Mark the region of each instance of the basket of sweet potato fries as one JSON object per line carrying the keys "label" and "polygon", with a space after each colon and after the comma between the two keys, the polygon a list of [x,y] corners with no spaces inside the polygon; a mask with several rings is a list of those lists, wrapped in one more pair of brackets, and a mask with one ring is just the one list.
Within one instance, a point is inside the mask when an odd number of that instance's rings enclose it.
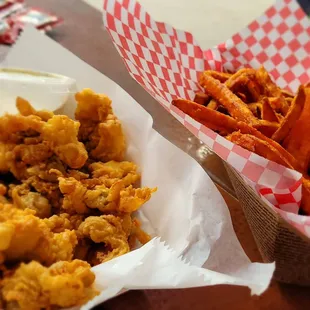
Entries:
{"label": "basket of sweet potato fries", "polygon": [[[157,22],[134,0],[128,6],[126,1],[116,0],[104,0],[104,23],[131,76],[176,118],[208,147],[223,160],[263,258],[265,262],[276,262],[275,278],[284,282],[310,286],[310,176],[308,171],[310,155],[309,133],[310,89],[307,85],[310,79],[309,44],[310,23],[308,17],[296,0],[278,1],[259,17],[226,41],[204,51],[191,33],[176,29],[170,25]],[[133,23],[132,16],[137,19]]]}
{"label": "basket of sweet potato fries", "polygon": [[[310,215],[310,179],[308,171],[310,156],[309,130],[310,102],[310,87],[301,85],[295,95],[276,86],[265,69],[262,67],[256,70],[251,68],[243,68],[233,74],[208,70],[201,75],[200,84],[204,89],[204,93],[197,93],[193,101],[182,99],[172,100],[173,105],[194,119],[242,148],[290,169],[298,171],[302,174],[302,197],[299,214]],[[271,200],[264,201],[257,195],[253,189],[236,170],[224,161],[228,173],[264,260],[269,262],[276,261],[276,267],[275,278],[282,281],[304,284],[309,284],[309,276],[310,240],[284,220],[280,214],[270,207]],[[290,202],[282,201],[283,206],[291,207]],[[281,198],[276,202],[281,204]]]}

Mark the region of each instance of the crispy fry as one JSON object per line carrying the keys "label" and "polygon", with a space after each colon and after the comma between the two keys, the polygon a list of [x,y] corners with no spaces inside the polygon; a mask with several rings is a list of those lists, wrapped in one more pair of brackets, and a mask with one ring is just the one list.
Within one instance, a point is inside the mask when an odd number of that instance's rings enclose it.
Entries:
{"label": "crispy fry", "polygon": [[197,103],[205,106],[208,105],[208,104],[210,100],[211,99],[209,95],[205,94],[206,93],[198,92],[200,93],[196,93],[194,98],[194,102],[196,102]]}
{"label": "crispy fry", "polygon": [[205,71],[205,74],[209,74],[209,75],[223,83],[227,81],[231,76],[231,74],[229,73],[220,72],[212,70],[209,70]]}
{"label": "crispy fry", "polygon": [[290,163],[279,151],[266,141],[264,141],[252,135],[247,134],[243,134],[240,132],[234,132],[229,136],[229,140],[234,143],[243,147],[244,148],[248,149],[248,150],[277,163],[289,168],[294,169],[294,168]]}
{"label": "crispy fry", "polygon": [[252,126],[261,132],[267,137],[271,137],[279,127],[279,124],[275,122],[271,122],[266,120],[259,120],[258,124],[254,126]]}
{"label": "crispy fry", "polygon": [[268,98],[266,97],[265,96],[262,100],[262,108],[261,112],[262,119],[267,121],[274,122],[279,122],[279,120],[277,116],[275,111],[273,110],[271,106]]}
{"label": "crispy fry", "polygon": [[285,97],[286,103],[287,101],[288,106],[291,106],[293,99],[294,98],[291,98],[287,97],[286,99]]}
{"label": "crispy fry", "polygon": [[218,102],[225,107],[226,107],[230,115],[240,121],[243,121],[249,124],[256,124],[257,120],[244,102],[240,98],[230,91],[226,85],[222,84],[217,80],[213,78],[207,74],[203,74],[202,80],[201,81],[207,93],[211,95]]}
{"label": "crispy fry", "polygon": [[211,109],[216,110],[218,107],[218,102],[217,104],[216,100],[212,99],[207,106],[210,110]]}
{"label": "crispy fry", "polygon": [[214,110],[207,107],[202,106],[196,103],[189,100],[183,99],[177,99],[172,101],[172,104],[181,110],[185,113],[192,117],[197,121],[215,131],[221,132],[222,134],[226,135],[238,129],[238,122],[231,117]]}
{"label": "crispy fry", "polygon": [[221,134],[225,136],[235,131],[239,131],[243,134],[250,134],[264,141],[268,142],[274,149],[278,150],[289,164],[296,170],[301,171],[301,168],[296,159],[276,142],[270,139],[256,129],[243,122],[239,122],[231,117],[197,104],[189,100],[181,99],[172,100],[172,104],[178,108],[186,114],[187,114],[197,121],[213,130],[220,132]]}
{"label": "crispy fry", "polygon": [[271,79],[268,73],[262,65],[256,72],[256,78],[259,83],[264,91],[263,94],[264,95],[268,97],[274,97],[279,98],[279,109],[284,116],[289,111],[289,107],[280,89]]}
{"label": "crispy fry", "polygon": [[297,95],[294,99],[290,108],[287,114],[281,124],[278,130],[272,135],[272,139],[280,143],[283,141],[283,140],[289,133],[294,124],[300,116],[302,112],[305,102],[306,98],[304,88],[303,86],[300,86]]}
{"label": "crispy fry", "polygon": [[237,92],[240,88],[241,87],[245,87],[248,91],[251,96],[252,101],[258,101],[260,97],[260,90],[258,86],[255,82],[254,80],[255,74],[255,70],[246,68],[241,70],[240,70],[229,78],[225,83],[225,84],[228,88],[234,92]]}
{"label": "crispy fry", "polygon": [[28,101],[23,98],[19,97],[17,97],[16,100],[16,106],[20,114],[24,116],[34,115],[39,117],[44,121],[46,121],[54,116],[54,113],[46,110],[36,111],[31,105]]}
{"label": "crispy fry", "polygon": [[247,101],[247,97],[245,93],[241,92],[237,92],[236,94],[242,101],[246,102]]}
{"label": "crispy fry", "polygon": [[286,98],[294,98],[294,94],[288,91],[289,90],[282,89],[281,91],[282,95]]}
{"label": "crispy fry", "polygon": [[310,88],[303,88],[298,91],[300,92],[304,92],[306,97],[303,110],[300,117],[296,122],[293,127],[289,135],[286,147],[287,151],[291,153],[299,162],[303,170],[307,172],[309,166],[310,156],[310,134],[309,136],[310,130]]}
{"label": "crispy fry", "polygon": [[251,111],[257,118],[261,118],[261,116],[262,104],[260,103],[251,103],[247,105],[248,107]]}

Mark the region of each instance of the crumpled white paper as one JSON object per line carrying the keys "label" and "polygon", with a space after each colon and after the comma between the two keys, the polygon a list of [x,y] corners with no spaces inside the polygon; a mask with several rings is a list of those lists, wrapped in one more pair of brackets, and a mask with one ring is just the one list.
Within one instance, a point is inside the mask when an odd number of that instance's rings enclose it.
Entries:
{"label": "crumpled white paper", "polygon": [[[98,92],[106,93],[113,101],[113,109],[122,122],[128,141],[128,159],[132,160],[140,166],[142,173],[142,185],[153,187],[158,185],[158,191],[149,202],[142,208],[141,215],[144,219],[145,229],[156,237],[141,248],[93,268],[96,275],[96,286],[103,292],[81,309],[88,309],[128,289],[175,288],[183,288],[222,284],[228,284],[248,286],[253,294],[260,294],[268,287],[275,267],[274,263],[269,264],[251,263],[245,254],[237,239],[233,229],[228,209],[222,197],[211,180],[202,168],[190,157],[158,134],[152,127],[152,118],[140,105],[116,84],[65,49],[33,28],[27,27],[2,66],[17,67],[66,75],[76,80],[78,89],[89,87]],[[74,109],[74,105],[66,105],[65,112],[71,116]]]}

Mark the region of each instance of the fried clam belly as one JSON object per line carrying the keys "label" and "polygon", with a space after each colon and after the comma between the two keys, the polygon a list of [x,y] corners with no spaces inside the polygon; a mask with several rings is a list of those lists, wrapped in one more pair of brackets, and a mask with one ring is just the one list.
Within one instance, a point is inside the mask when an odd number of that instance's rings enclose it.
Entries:
{"label": "fried clam belly", "polygon": [[88,214],[91,209],[98,209],[103,212],[109,212],[113,211],[117,209],[117,199],[119,198],[121,189],[123,188],[123,184],[121,181],[114,184],[109,189],[104,185],[97,185],[92,189],[88,189],[87,185],[86,185],[72,177],[67,178],[59,177],[59,186],[60,190],[64,197],[62,207],[62,209],[70,214]]}
{"label": "fried clam belly", "polygon": [[16,106],[20,114],[24,116],[28,116],[33,115],[39,117],[42,121],[46,121],[53,117],[54,115],[54,113],[50,111],[44,110],[42,110],[38,111],[34,109],[28,101],[23,98],[19,97],[17,97],[16,100]]}
{"label": "fried clam belly", "polygon": [[127,239],[128,237],[122,226],[122,218],[112,215],[103,215],[98,217],[94,216],[90,216],[83,221],[79,227],[78,232],[80,234],[85,238],[89,238],[95,243],[103,243],[106,248],[107,249],[105,253],[101,252],[100,259],[100,263],[107,261],[131,251]]}
{"label": "fried clam belly", "polygon": [[80,224],[81,224],[85,217],[82,215],[77,214],[71,215],[67,213],[62,213],[58,215],[55,214],[52,216],[48,218],[44,219],[44,223],[46,223],[46,224],[53,233],[58,233],[63,232],[66,230],[77,230]]}
{"label": "fried clam belly", "polygon": [[123,133],[122,127],[120,122],[114,114],[111,106],[112,102],[106,95],[94,93],[91,89],[85,89],[84,90],[76,94],[77,106],[75,117],[81,124],[79,132],[79,139],[84,142],[91,157],[96,160],[106,161],[113,160],[120,161],[124,158],[126,147],[125,137]]}
{"label": "fried clam belly", "polygon": [[125,137],[123,132],[121,123],[115,115],[110,114],[105,121],[98,124],[96,129],[91,136],[90,143],[86,144],[90,146],[91,149],[90,152],[91,157],[97,160],[104,161],[108,161],[112,160],[121,161],[123,160],[125,155],[126,147]]}
{"label": "fried clam belly", "polygon": [[21,143],[25,137],[35,136],[42,132],[42,127],[43,129],[44,124],[39,117],[31,115],[29,116],[18,115],[14,115],[6,114],[0,118],[0,141],[8,143]]}
{"label": "fried clam belly", "polygon": [[22,162],[27,165],[35,165],[38,163],[43,162],[50,158],[53,154],[53,153],[48,144],[48,142],[44,141],[36,144],[22,144],[16,145],[12,151],[13,155],[15,161]]}
{"label": "fried clam belly", "polygon": [[22,263],[11,276],[4,278],[1,284],[2,288],[1,293],[7,309],[29,309],[33,310],[50,309],[56,307],[68,307],[79,306],[85,303],[94,297],[99,293],[94,287],[95,274],[90,270],[91,266],[88,263],[80,260],[74,260],[70,262],[63,261],[55,263],[48,268],[35,261],[26,264]]}
{"label": "fried clam belly", "polygon": [[42,136],[43,140],[47,141],[52,151],[66,164],[70,167],[76,169],[81,168],[86,162],[88,158],[88,155],[83,143],[79,142],[77,138],[80,124],[63,115],[55,115],[45,123],[42,130]]}
{"label": "fried clam belly", "polygon": [[86,184],[73,178],[65,178],[59,177],[59,187],[64,197],[62,208],[69,213],[87,214],[92,209],[97,209],[104,213],[117,211],[130,213],[137,210],[146,202],[150,199],[152,194],[157,190],[156,188],[152,189],[147,187],[141,188],[134,188],[131,186],[125,187],[122,180],[115,182],[110,188],[102,184],[93,186],[90,190]]}
{"label": "fried clam belly", "polygon": [[74,248],[77,243],[77,239],[75,231],[66,230],[60,233],[53,233],[42,219],[40,219],[34,215],[35,211],[28,209],[23,210],[16,208],[12,205],[8,204],[0,204],[0,256],[3,262],[14,262],[24,260],[36,260],[44,264],[49,265],[57,261],[62,260],[70,261],[72,258]]}
{"label": "fried clam belly", "polygon": [[9,203],[9,202],[6,196],[7,192],[7,188],[4,184],[0,183],[0,204],[4,204]]}
{"label": "fried clam belly", "polygon": [[112,186],[117,180],[122,180],[125,187],[131,185],[135,183],[140,179],[140,175],[137,171],[137,166],[133,162],[125,161],[120,162],[114,161],[110,161],[105,163],[97,162],[90,164],[88,168],[91,172],[93,178],[98,178],[103,181],[104,184],[108,187]]}
{"label": "fried clam belly", "polygon": [[83,141],[88,140],[89,135],[93,132],[98,123],[99,123],[107,119],[108,114],[113,114],[111,106],[112,102],[106,95],[102,94],[98,94],[94,92],[90,89],[84,89],[80,92],[76,93],[75,98],[77,102],[77,107],[75,113],[75,117],[81,124],[79,132],[79,138]]}
{"label": "fried clam belly", "polygon": [[11,196],[14,206],[20,209],[24,209],[28,208],[34,210],[37,217],[42,218],[46,218],[51,216],[51,206],[47,198],[39,193],[31,191],[28,185],[26,183],[18,185],[10,185],[9,197]]}
{"label": "fried clam belly", "polygon": [[14,157],[12,152],[15,146],[17,146],[13,143],[0,142],[0,172],[1,174],[9,172],[11,168],[14,161]]}
{"label": "fried clam belly", "polygon": [[56,157],[52,157],[47,161],[30,167],[25,170],[23,182],[48,199],[51,206],[55,208],[59,208],[62,203],[62,195],[59,189],[58,182],[58,177],[66,173],[66,166]]}
{"label": "fried clam belly", "polygon": [[111,108],[112,103],[111,99],[107,96],[103,94],[98,94],[87,87],[80,92],[76,93],[75,98],[77,102],[77,107],[75,113],[75,118],[78,120],[90,120],[99,122],[104,120],[108,114],[112,113],[112,106]]}

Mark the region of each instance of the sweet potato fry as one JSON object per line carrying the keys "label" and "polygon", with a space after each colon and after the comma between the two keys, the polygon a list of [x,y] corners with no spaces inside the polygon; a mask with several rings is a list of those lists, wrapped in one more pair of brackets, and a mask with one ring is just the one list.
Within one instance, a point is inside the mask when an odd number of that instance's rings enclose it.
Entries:
{"label": "sweet potato fry", "polygon": [[211,98],[207,94],[200,92],[198,93],[196,93],[194,98],[194,102],[196,102],[197,103],[205,106],[208,105],[209,102]]}
{"label": "sweet potato fry", "polygon": [[272,108],[270,104],[269,99],[266,97],[265,96],[262,100],[262,111],[261,115],[262,119],[267,121],[274,122],[279,122],[279,120],[276,113]]}
{"label": "sweet potato fry", "polygon": [[302,182],[302,194],[301,209],[308,215],[310,215],[310,180],[303,177]]}
{"label": "sweet potato fry", "polygon": [[50,111],[44,110],[42,110],[38,111],[34,109],[28,101],[23,98],[19,97],[17,97],[16,100],[16,106],[18,110],[21,115],[26,116],[34,115],[40,117],[43,121],[47,121],[48,120],[54,116],[54,113]]}
{"label": "sweet potato fry", "polygon": [[207,93],[212,96],[215,100],[225,107],[226,107],[230,115],[239,121],[243,121],[249,124],[256,124],[257,120],[244,102],[240,98],[230,91],[226,85],[221,83],[217,80],[207,74],[203,74],[201,81]]}
{"label": "sweet potato fry", "polygon": [[245,93],[243,92],[237,92],[236,95],[244,102],[248,101],[247,100],[247,97]]}
{"label": "sweet potato fry", "polygon": [[289,107],[286,101],[284,96],[281,91],[281,90],[271,79],[268,73],[263,66],[256,70],[256,78],[259,83],[260,84],[263,91],[263,95],[267,96],[268,97],[274,97],[279,98],[279,108],[282,114],[285,116],[289,109]]}
{"label": "sweet potato fry", "polygon": [[238,130],[238,122],[234,119],[232,117],[228,116],[216,111],[200,105],[196,103],[189,100],[183,99],[177,99],[172,101],[172,105],[176,106],[178,108],[186,114],[187,114],[197,121],[211,129],[215,131],[219,132],[224,135],[231,133],[236,130]]}
{"label": "sweet potato fry", "polygon": [[216,110],[218,107],[218,102],[217,104],[216,100],[212,99],[207,106],[210,110],[211,109]]}
{"label": "sweet potato fry", "polygon": [[172,100],[172,104],[178,108],[186,114],[187,114],[197,121],[209,128],[218,132],[225,136],[235,131],[240,131],[240,133],[253,135],[261,140],[268,142],[274,149],[278,150],[289,164],[296,170],[301,171],[301,169],[296,159],[283,148],[276,142],[270,139],[256,129],[241,121],[237,121],[231,117],[223,114],[219,112],[200,105],[196,103],[189,100],[181,99]]}
{"label": "sweet potato fry", "polygon": [[282,95],[286,98],[294,98],[294,94],[286,90],[282,89],[281,91]]}
{"label": "sweet potato fry", "polygon": [[294,169],[290,162],[284,157],[278,149],[274,148],[271,144],[266,141],[259,139],[259,138],[249,134],[243,134],[240,132],[233,132],[229,137],[230,141],[247,149],[250,151],[255,153],[265,158],[275,162],[289,168]]}
{"label": "sweet potato fry", "polygon": [[278,130],[272,135],[272,139],[280,143],[284,140],[284,139],[289,133],[291,129],[300,116],[302,112],[305,102],[306,98],[305,91],[303,86],[300,86],[298,92],[291,105],[288,112],[282,122]]}
{"label": "sweet potato fry", "polygon": [[266,120],[259,120],[258,124],[254,125],[253,127],[255,128],[265,135],[265,136],[270,137],[276,132],[279,127],[279,123],[275,122],[271,122]]}
{"label": "sweet potato fry", "polygon": [[309,166],[310,156],[310,88],[301,88],[298,92],[303,92],[305,96],[305,100],[304,107],[300,116],[300,117],[293,126],[292,130],[291,130],[287,141],[285,141],[285,145],[288,152],[292,154],[299,162],[304,171],[307,172]]}
{"label": "sweet potato fry", "polygon": [[291,107],[291,104],[293,100],[293,98],[287,97],[285,99],[289,107],[290,105]]}
{"label": "sweet potato fry", "polygon": [[248,107],[255,116],[259,119],[261,118],[261,116],[262,104],[260,103],[251,103],[247,105]]}
{"label": "sweet potato fry", "polygon": [[218,80],[223,83],[227,81],[231,76],[231,74],[229,73],[220,72],[212,70],[209,70],[205,71],[205,74],[207,74]]}

